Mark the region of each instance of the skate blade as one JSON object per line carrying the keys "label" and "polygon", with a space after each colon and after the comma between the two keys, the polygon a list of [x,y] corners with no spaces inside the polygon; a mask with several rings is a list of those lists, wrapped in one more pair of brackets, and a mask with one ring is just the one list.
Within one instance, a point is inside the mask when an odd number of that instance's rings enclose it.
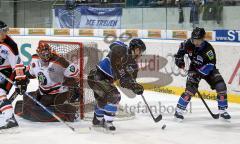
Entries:
{"label": "skate blade", "polygon": [[101,126],[98,126],[92,125],[91,129],[95,131],[107,134],[112,134],[113,136],[116,132],[116,130],[112,131],[113,130],[109,130]]}
{"label": "skate blade", "polygon": [[225,119],[222,117],[220,117],[220,120],[224,122],[231,123],[231,119]]}
{"label": "skate blade", "polygon": [[16,134],[20,133],[20,131],[19,127],[12,127],[14,128],[4,129],[0,130],[0,134]]}
{"label": "skate blade", "polygon": [[183,119],[177,118],[174,116],[174,121],[179,123],[183,123]]}
{"label": "skate blade", "polygon": [[78,134],[82,134],[89,133],[91,131],[91,127],[82,127],[80,128],[76,128],[75,127],[74,132]]}

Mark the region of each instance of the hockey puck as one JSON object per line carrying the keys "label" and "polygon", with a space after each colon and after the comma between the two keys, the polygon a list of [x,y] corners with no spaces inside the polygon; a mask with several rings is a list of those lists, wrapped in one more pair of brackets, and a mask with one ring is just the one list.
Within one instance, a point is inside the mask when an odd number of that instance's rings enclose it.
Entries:
{"label": "hockey puck", "polygon": [[163,131],[166,127],[165,123],[162,127],[162,129]]}

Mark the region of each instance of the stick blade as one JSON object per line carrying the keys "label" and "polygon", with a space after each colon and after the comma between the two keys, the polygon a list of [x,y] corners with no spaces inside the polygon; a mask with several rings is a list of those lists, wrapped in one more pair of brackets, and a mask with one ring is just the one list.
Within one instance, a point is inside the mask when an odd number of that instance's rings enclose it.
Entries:
{"label": "stick blade", "polygon": [[212,114],[212,117],[215,119],[219,119],[219,114]]}
{"label": "stick blade", "polygon": [[162,115],[159,115],[158,117],[154,119],[156,123],[160,121],[161,119],[162,121]]}

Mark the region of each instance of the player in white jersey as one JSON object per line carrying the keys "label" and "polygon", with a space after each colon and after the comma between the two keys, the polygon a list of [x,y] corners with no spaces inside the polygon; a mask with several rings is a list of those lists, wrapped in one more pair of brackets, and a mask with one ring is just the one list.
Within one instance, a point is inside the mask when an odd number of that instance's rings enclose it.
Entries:
{"label": "player in white jersey", "polygon": [[[62,117],[63,120],[68,121],[75,121],[77,108],[69,104],[68,103],[72,96],[76,94],[75,91],[73,92],[74,89],[78,88],[78,84],[76,79],[79,75],[79,70],[76,64],[71,64],[66,60],[62,57],[56,54],[47,43],[39,43],[37,50],[37,54],[33,55],[29,67],[29,73],[26,75],[30,78],[38,78],[39,88],[37,91],[29,93],[44,105],[53,111],[57,114]],[[32,101],[32,100],[25,96],[23,102],[18,102],[15,111],[17,113],[21,116],[27,119],[34,121],[57,121],[53,117],[49,115]],[[21,112],[21,106],[24,109]]]}
{"label": "player in white jersey", "polygon": [[2,129],[6,129],[19,126],[13,114],[13,108],[11,104],[11,101],[7,99],[7,96],[12,86],[12,84],[6,79],[10,79],[11,81],[15,81],[16,86],[16,92],[19,94],[23,94],[26,90],[26,76],[24,73],[24,65],[23,65],[19,56],[18,48],[16,43],[7,35],[8,29],[8,27],[4,22],[0,21],[0,130]]}

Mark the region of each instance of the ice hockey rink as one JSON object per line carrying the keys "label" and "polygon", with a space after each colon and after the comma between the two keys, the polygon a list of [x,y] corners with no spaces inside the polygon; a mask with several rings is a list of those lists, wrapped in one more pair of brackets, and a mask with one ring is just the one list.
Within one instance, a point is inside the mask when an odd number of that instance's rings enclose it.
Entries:
{"label": "ice hockey rink", "polygon": [[[61,122],[32,122],[15,115],[20,128],[3,132],[0,131],[0,144],[240,144],[240,0],[0,0],[0,72],[8,71],[11,65],[3,65],[6,59],[12,59],[7,56],[2,57],[1,53],[8,54],[5,48],[5,34],[9,35],[17,44],[18,52],[13,49],[14,55],[19,55],[24,66],[31,66],[32,55],[36,53],[40,43],[47,43],[54,53],[64,58],[71,63],[77,64],[80,72],[77,78],[79,94],[84,102],[80,102],[85,108],[81,109],[85,115],[85,109],[87,105],[93,108],[94,95],[86,81],[87,76],[100,60],[109,54],[111,44],[115,41],[123,42],[130,47],[131,40],[137,38],[142,39],[146,46],[146,50],[140,50],[142,56],[137,60],[138,66],[138,80],[145,90],[143,94],[155,117],[162,114],[162,120],[155,124],[141,96],[130,96],[125,92],[120,87],[121,96],[120,107],[126,114],[134,114],[134,117],[128,117],[124,120],[117,120],[112,123],[116,126],[116,133],[106,132],[103,128],[93,129],[91,119],[79,120],[68,124],[75,128],[75,132]],[[225,81],[229,105],[227,111],[232,117],[230,121],[212,118],[201,99],[193,97],[184,115],[185,119],[181,123],[174,118],[175,108],[181,93],[185,90],[189,67],[192,61],[189,57],[195,50],[189,50],[189,55],[181,56],[185,66],[184,70],[176,65],[176,54],[184,41],[190,39],[193,44],[192,32],[196,27],[205,28],[204,34],[201,38],[209,42],[213,47],[216,54],[216,67]],[[214,100],[217,96],[216,92],[212,90],[208,84],[202,80],[199,85],[199,91],[213,113],[218,114],[218,103]],[[2,109],[8,102],[3,103],[2,93],[3,81],[4,77],[0,76],[0,126],[2,126]],[[37,77],[28,84],[27,91],[30,92],[39,89]],[[42,67],[52,75],[50,72],[59,72],[53,67],[45,67],[45,62]],[[215,59],[214,51],[207,51],[208,59]],[[18,100],[22,100],[23,96],[19,95],[12,103],[13,108]],[[55,75],[50,81],[63,78]],[[218,97],[223,97],[219,93],[225,92],[225,88],[219,92]],[[80,107],[78,102],[73,102],[74,106]],[[15,91],[14,86],[7,98]],[[126,66],[127,71],[133,71]],[[91,103],[85,103],[87,98]],[[194,58],[199,58],[197,53]],[[36,76],[41,75],[40,71]],[[129,53],[133,54],[132,49]]]}
{"label": "ice hockey rink", "polygon": [[[115,144],[134,144],[132,143],[144,144],[148,143],[153,144],[183,144],[188,143],[203,144],[235,144],[239,143],[240,129],[240,121],[239,123],[240,115],[239,111],[240,107],[238,104],[229,103],[229,111],[232,117],[231,121],[227,121],[220,119],[215,120],[210,115],[200,99],[194,98],[193,97],[191,105],[185,115],[185,120],[181,122],[176,121],[173,117],[173,109],[178,101],[178,96],[155,92],[145,91],[144,95],[150,106],[154,106],[158,110],[152,108],[155,116],[159,115],[160,104],[163,114],[163,118],[160,122],[156,123],[153,121],[150,115],[147,111],[143,101],[140,96],[133,98],[128,98],[122,94],[121,105],[130,112],[135,111],[135,118],[130,120],[121,121],[117,121],[114,123],[117,129],[117,130],[114,134],[95,129],[89,130],[89,131],[85,129],[92,125],[90,121],[82,121],[73,123],[69,123],[79,132],[74,132],[64,125],[60,123],[45,123],[31,122],[18,117],[16,118],[19,122],[20,128],[18,129],[19,133],[9,134],[0,134],[1,143],[8,144],[36,144],[49,143],[64,144],[68,143],[71,144],[75,143],[90,144],[106,144],[110,143]],[[211,109],[215,114],[217,111],[217,105],[215,101],[207,101],[207,102]],[[30,86],[29,91],[36,89],[37,88]],[[163,124],[166,124],[166,128],[162,130]],[[30,85],[35,84],[35,82],[31,82]],[[20,95],[17,99],[21,99]],[[163,107],[166,107],[165,112]]]}

